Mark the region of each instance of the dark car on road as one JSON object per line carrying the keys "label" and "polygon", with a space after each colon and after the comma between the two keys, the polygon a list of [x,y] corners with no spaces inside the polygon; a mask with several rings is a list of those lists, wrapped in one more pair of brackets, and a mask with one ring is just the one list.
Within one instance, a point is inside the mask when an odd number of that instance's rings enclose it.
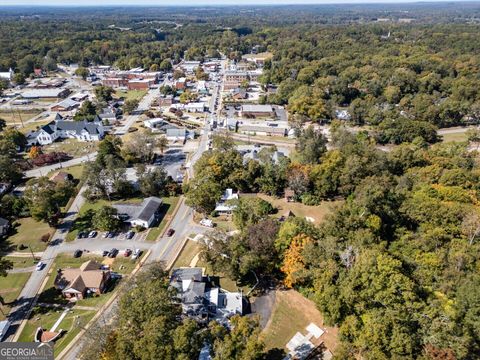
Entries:
{"label": "dark car on road", "polygon": [[134,237],[135,233],[133,231],[129,231],[126,235],[127,240],[128,239],[132,239]]}
{"label": "dark car on road", "polygon": [[112,248],[108,254],[108,257],[111,258],[115,258],[117,255],[119,251],[118,249],[114,248]]}
{"label": "dark car on road", "polygon": [[81,257],[82,253],[83,253],[82,250],[78,249],[76,250],[75,251],[73,255],[74,258],[78,258]]}
{"label": "dark car on road", "polygon": [[175,230],[171,228],[167,230],[166,234],[169,238],[170,237],[174,234]]}

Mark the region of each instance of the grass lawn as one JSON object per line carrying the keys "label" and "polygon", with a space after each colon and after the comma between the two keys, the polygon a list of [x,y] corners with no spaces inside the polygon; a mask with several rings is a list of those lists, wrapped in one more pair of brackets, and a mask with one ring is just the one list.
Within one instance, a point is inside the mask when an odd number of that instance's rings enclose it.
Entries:
{"label": "grass lawn", "polygon": [[75,139],[64,139],[53,143],[42,147],[42,151],[45,153],[56,152],[64,152],[68,154],[74,158],[84,156],[91,153],[96,152],[98,144],[94,142],[89,142],[79,141]]}
{"label": "grass lawn", "polygon": [[38,121],[37,121],[26,124],[22,127],[18,127],[18,130],[23,133],[25,134],[31,131],[35,131],[38,128],[51,122],[51,120],[40,120]]}
{"label": "grass lawn", "polygon": [[193,241],[188,240],[173,265],[173,268],[185,267],[189,267],[192,260],[195,256],[195,255],[199,253],[200,249],[200,248],[199,244]]}
{"label": "grass lawn", "polygon": [[6,121],[7,125],[19,125],[21,126],[22,121],[24,122],[36,116],[42,112],[39,110],[34,110],[22,111],[14,110],[13,112],[11,111],[4,111],[0,112],[0,118],[4,119]]}
{"label": "grass lawn", "polygon": [[443,134],[442,137],[442,141],[445,142],[463,142],[468,141],[467,134],[464,132],[460,133],[451,133]]}
{"label": "grass lawn", "polygon": [[122,90],[117,90],[115,93],[116,96],[120,98],[120,97],[124,97],[126,101],[127,100],[136,99],[140,101],[147,93],[147,91],[145,90],[130,90],[126,91]]}
{"label": "grass lawn", "polygon": [[164,197],[162,205],[160,209],[160,214],[159,218],[162,220],[159,223],[151,228],[146,238],[147,241],[155,241],[158,237],[163,231],[173,212],[176,207],[180,197]]}
{"label": "grass lawn", "polygon": [[[61,171],[66,172],[72,175],[75,179],[80,180],[82,176],[84,167],[84,164],[78,164],[80,165],[76,165],[69,167],[68,167],[61,169]],[[50,177],[60,171],[57,169],[52,171],[47,174],[47,177]]]}
{"label": "grass lawn", "polygon": [[318,340],[313,337],[311,341],[316,345],[320,341],[324,341],[325,345],[330,351],[334,352],[338,341],[338,328],[324,326],[322,314],[316,308],[313,302],[305,298],[299,293],[293,290],[287,291],[276,291],[276,298],[272,314],[270,319],[262,333],[262,337],[265,343],[267,349],[277,348],[286,350],[285,346],[297,331],[305,335],[307,332],[305,328],[312,322],[325,331],[325,332]]}
{"label": "grass lawn", "polygon": [[232,221],[231,218],[224,216],[218,216],[220,217],[216,217],[212,218],[213,221],[218,229],[228,232],[236,230],[235,226]]}
{"label": "grass lawn", "polygon": [[21,250],[16,249],[18,245],[22,244],[30,247],[33,252],[37,252],[44,251],[47,245],[39,239],[46,234],[51,234],[55,231],[49,225],[43,222],[38,222],[30,217],[28,218],[23,218],[16,221],[13,225],[12,235],[8,237],[6,241],[7,245],[11,247],[11,250],[15,251],[30,252],[29,248]]}
{"label": "grass lawn", "polygon": [[338,205],[342,203],[342,201],[323,201],[320,205],[316,206],[310,206],[304,205],[300,203],[294,202],[288,202],[283,198],[276,198],[263,194],[258,194],[258,198],[259,197],[269,202],[273,206],[278,209],[277,217],[280,217],[288,210],[292,211],[295,216],[302,217],[309,217],[313,219],[315,224],[321,223],[325,216],[331,212],[334,206]]}
{"label": "grass lawn", "polygon": [[[6,305],[2,306],[0,305],[2,309],[3,313],[8,314],[10,310],[10,305],[19,295],[25,284],[29,280],[30,274],[32,273],[29,272],[25,273],[9,274],[5,277],[0,277],[0,295],[3,299]],[[0,320],[5,319],[4,315],[0,311]]]}
{"label": "grass lawn", "polygon": [[5,259],[11,261],[13,264],[13,268],[16,269],[25,268],[30,267],[36,264],[37,262],[36,260],[34,261],[31,256],[23,257],[19,257],[7,256],[9,257],[5,257]]}
{"label": "grass lawn", "polygon": [[[67,314],[58,327],[57,330],[65,330],[66,332],[62,337],[55,342],[54,351],[56,357],[72,340],[89,321],[93,318],[95,311],[85,311],[73,309]],[[38,309],[37,307],[36,312],[32,312],[32,316],[28,321],[19,338],[19,342],[32,342],[36,329],[41,326],[45,329],[50,330],[51,328],[61,315],[62,311],[61,309]]]}

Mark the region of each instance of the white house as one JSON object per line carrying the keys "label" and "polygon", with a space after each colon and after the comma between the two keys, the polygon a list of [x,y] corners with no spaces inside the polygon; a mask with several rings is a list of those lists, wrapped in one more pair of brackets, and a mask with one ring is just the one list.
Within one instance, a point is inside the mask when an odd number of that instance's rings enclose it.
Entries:
{"label": "white house", "polygon": [[12,81],[14,74],[14,72],[10,67],[9,71],[5,72],[0,72],[0,79],[10,81],[8,82]]}
{"label": "white house", "polygon": [[195,112],[193,113],[204,112],[205,110],[205,103],[203,102],[191,102],[193,103],[189,103],[184,106],[184,109],[189,112]]}
{"label": "white house", "polygon": [[55,120],[43,126],[36,131],[27,134],[27,139],[28,145],[47,145],[53,143],[56,139],[73,138],[82,141],[98,141],[102,139],[104,135],[104,128],[99,118],[92,122],[85,121],[66,121],[60,116],[58,114]]}
{"label": "white house", "polygon": [[194,139],[194,132],[188,130],[184,128],[171,128],[166,130],[166,138],[170,141],[176,142],[177,141],[185,142],[188,139]]}
{"label": "white house", "polygon": [[130,223],[131,226],[140,226],[145,228],[149,228],[155,220],[157,218],[159,210],[162,204],[162,199],[155,197],[148,197],[150,198],[145,198],[141,204],[114,204],[113,207],[117,209],[118,215],[123,221]]}
{"label": "white house", "polygon": [[149,119],[144,121],[144,126],[148,128],[153,130],[157,129],[157,127],[164,124],[165,122],[163,119],[159,118],[155,118],[153,119]]}
{"label": "white house", "polygon": [[236,207],[236,206],[237,205],[228,203],[230,201],[239,199],[239,197],[238,193],[234,193],[232,189],[228,188],[230,189],[226,189],[220,200],[216,205],[215,212],[220,215],[230,215]]}
{"label": "white house", "polygon": [[184,61],[180,66],[185,72],[189,73],[193,73],[197,67],[198,68],[200,66],[200,62],[198,61]]}

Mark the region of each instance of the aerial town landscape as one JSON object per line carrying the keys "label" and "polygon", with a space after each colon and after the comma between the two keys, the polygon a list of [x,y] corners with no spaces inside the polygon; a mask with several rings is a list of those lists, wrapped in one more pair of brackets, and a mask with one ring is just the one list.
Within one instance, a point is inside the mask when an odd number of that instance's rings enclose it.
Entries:
{"label": "aerial town landscape", "polygon": [[381,359],[463,360],[480,359],[480,2],[291,5],[211,4],[172,6],[129,4],[78,7],[46,1],[38,7],[0,5],[0,347],[26,343],[53,345],[54,359],[248,360],[265,359]]}

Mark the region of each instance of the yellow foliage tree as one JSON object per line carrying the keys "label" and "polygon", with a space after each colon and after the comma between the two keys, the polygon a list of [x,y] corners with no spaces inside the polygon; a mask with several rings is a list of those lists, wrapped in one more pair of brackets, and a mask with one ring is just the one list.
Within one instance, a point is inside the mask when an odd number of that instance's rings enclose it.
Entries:
{"label": "yellow foliage tree", "polygon": [[28,154],[28,156],[30,159],[34,159],[40,155],[41,153],[41,148],[37,146],[32,146]]}
{"label": "yellow foliage tree", "polygon": [[291,243],[289,247],[286,251],[284,257],[284,262],[281,271],[286,275],[284,281],[285,286],[289,287],[293,287],[301,278],[301,274],[305,267],[304,259],[302,253],[306,245],[314,241],[311,238],[303,234],[299,234],[293,238]]}

